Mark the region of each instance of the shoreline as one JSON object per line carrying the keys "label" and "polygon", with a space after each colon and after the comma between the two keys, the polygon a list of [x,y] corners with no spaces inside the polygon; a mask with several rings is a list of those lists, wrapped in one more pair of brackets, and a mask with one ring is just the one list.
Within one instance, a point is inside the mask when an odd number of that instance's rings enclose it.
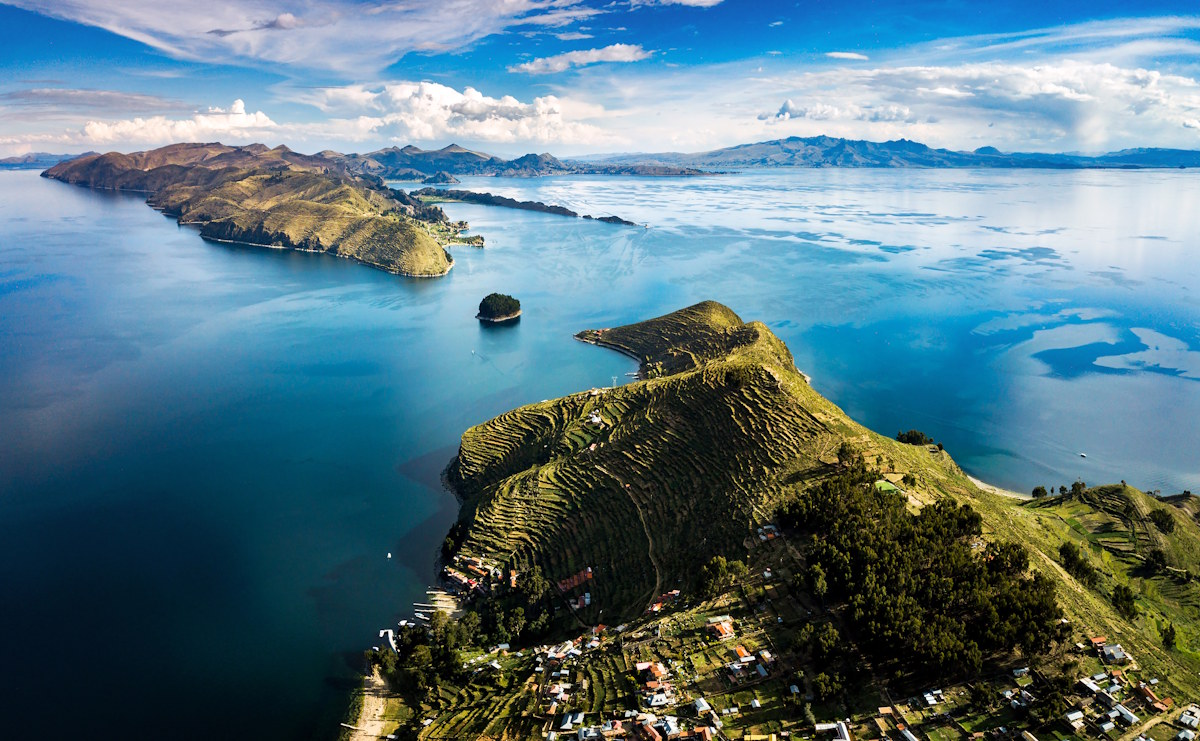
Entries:
{"label": "shoreline", "polygon": [[[445,272],[439,273],[410,273],[399,270],[394,270],[380,264],[326,250],[309,249],[294,247],[278,244],[270,244],[258,243],[241,240],[217,238],[200,234],[202,240],[225,244],[232,244],[283,251],[291,251],[312,254],[320,254],[348,260],[395,275],[412,278],[437,278],[446,276],[455,265],[455,261],[451,259]],[[203,222],[177,222],[181,225],[194,226]]]}
{"label": "shoreline", "polygon": [[1006,489],[989,484],[976,477],[964,472],[968,479],[976,486],[982,490],[994,494],[1024,501],[1033,501],[1032,494],[1023,494],[1012,490]]}
{"label": "shoreline", "polygon": [[363,676],[362,687],[362,706],[353,725],[342,723],[343,728],[350,731],[345,737],[351,741],[374,741],[384,736],[388,724],[392,722],[383,717],[387,706],[387,698],[391,693],[379,672],[378,667],[372,667],[372,674]]}
{"label": "shoreline", "polygon": [[479,321],[491,323],[495,324],[508,322],[521,317],[523,313],[522,309],[512,314],[499,317],[486,317],[478,313],[475,317]]}

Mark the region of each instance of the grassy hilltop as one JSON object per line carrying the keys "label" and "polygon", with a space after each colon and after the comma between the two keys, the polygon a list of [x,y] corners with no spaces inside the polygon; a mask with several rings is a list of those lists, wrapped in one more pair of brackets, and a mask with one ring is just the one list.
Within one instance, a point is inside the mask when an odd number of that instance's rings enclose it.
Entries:
{"label": "grassy hilltop", "polygon": [[45,176],[90,187],[148,192],[150,204],[186,223],[196,224],[205,238],[257,245],[327,253],[356,260],[391,272],[414,276],[441,276],[450,270],[452,260],[433,235],[445,233],[444,216],[436,209],[368,181],[345,174],[324,158],[297,154],[283,146],[272,150],[260,145],[232,147],[218,144],[184,144],[129,155],[114,153],[81,158],[52,167]]}
{"label": "grassy hilltop", "polygon": [[[1042,498],[1015,498],[979,489],[938,446],[904,444],[864,429],[809,387],[785,346],[762,323],[745,322],[726,306],[705,302],[656,319],[577,335],[640,359],[644,379],[616,389],[596,389],[516,409],[468,430],[448,474],[463,498],[462,514],[447,543],[447,563],[487,585],[455,622],[436,614],[429,625],[401,629],[395,649],[370,653],[392,688],[383,703],[387,727],[407,739],[543,739],[550,730],[610,723],[608,738],[635,738],[628,712],[672,717],[693,735],[719,724],[722,738],[766,739],[780,731],[811,738],[818,722],[845,719],[855,739],[900,739],[905,729],[923,741],[965,741],[977,734],[1105,741],[1171,741],[1183,708],[1200,699],[1200,586],[1200,504],[1188,494],[1163,499],[1122,484],[1087,487],[1082,481]],[[1121,665],[1104,664],[1090,640],[1102,635],[1134,657]],[[1110,727],[1108,699],[1137,716]],[[1102,676],[1107,700],[1085,689],[1079,679]],[[1084,714],[1078,728],[1063,718],[1076,708]],[[1175,701],[1164,710],[1151,697]],[[696,710],[701,697],[713,710]]]}
{"label": "grassy hilltop", "polygon": [[538,564],[551,580],[565,579],[591,566],[592,604],[579,613],[585,622],[614,621],[641,613],[655,596],[674,587],[696,587],[699,565],[718,553],[736,556],[789,492],[817,482],[837,471],[839,448],[847,441],[893,476],[913,475],[921,482],[911,492],[914,501],[965,493],[972,485],[947,456],[902,444],[868,431],[810,388],[785,346],[760,322],[745,323],[724,305],[706,302],[666,316],[625,327],[581,333],[581,339],[613,346],[640,359],[649,379],[618,388],[586,392],[517,409],[467,431],[450,474],[464,500],[462,552],[524,566]]}

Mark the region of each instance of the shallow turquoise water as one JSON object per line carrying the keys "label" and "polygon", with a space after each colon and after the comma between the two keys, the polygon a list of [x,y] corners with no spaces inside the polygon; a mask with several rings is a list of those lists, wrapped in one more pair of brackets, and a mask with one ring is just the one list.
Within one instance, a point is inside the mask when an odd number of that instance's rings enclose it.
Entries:
{"label": "shallow turquoise water", "polygon": [[[1166,492],[1200,488],[1200,333],[1200,187],[1192,173],[1068,172],[826,171],[764,172],[690,180],[596,178],[468,181],[465,186],[646,222],[647,230],[457,203],[445,208],[487,237],[488,249],[457,248],[452,274],[436,281],[403,279],[330,257],[208,244],[132,197],[91,192],[21,173],[0,173],[0,577],[7,593],[0,628],[12,647],[2,666],[4,715],[21,731],[67,710],[89,730],[111,736],[136,717],[143,735],[293,737],[337,723],[348,653],[377,642],[376,631],[402,617],[431,577],[433,556],[455,509],[437,481],[464,428],[514,406],[623,378],[632,361],[570,339],[579,329],[634,321],[711,297],[773,327],[820,390],[861,421],[885,433],[917,426],[942,441],[969,472],[1013,488],[1123,479]],[[516,327],[484,328],[472,318],[479,298],[495,289],[520,297],[525,315]]]}

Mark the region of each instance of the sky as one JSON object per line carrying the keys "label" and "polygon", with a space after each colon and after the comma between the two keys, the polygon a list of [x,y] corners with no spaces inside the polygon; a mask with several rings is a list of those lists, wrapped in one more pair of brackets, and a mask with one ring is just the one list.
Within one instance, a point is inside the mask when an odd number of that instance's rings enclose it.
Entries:
{"label": "sky", "polygon": [[332,0],[0,0],[0,157],[31,152],[133,151],[179,141],[284,144],[301,151],[367,151],[410,144],[433,149],[454,143],[503,156],[545,151],[564,156],[611,152],[702,151],[754,141],[821,134],[878,141],[905,138],[962,151],[992,145],[1006,151],[1072,151],[1094,153],[1143,146],[1200,149],[1200,2],[1196,0],[1012,0],[990,3],[971,0]]}

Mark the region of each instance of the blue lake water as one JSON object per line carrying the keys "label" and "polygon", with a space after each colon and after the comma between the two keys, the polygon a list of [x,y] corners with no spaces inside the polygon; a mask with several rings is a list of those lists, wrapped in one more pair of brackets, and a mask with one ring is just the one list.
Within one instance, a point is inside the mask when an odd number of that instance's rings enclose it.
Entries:
{"label": "blue lake water", "polygon": [[[49,717],[79,718],[81,730],[113,736],[136,720],[139,736],[323,738],[340,717],[350,654],[377,642],[377,630],[406,615],[432,576],[434,555],[455,510],[437,481],[464,428],[517,405],[609,382],[634,369],[630,359],[573,341],[576,330],[642,319],[711,297],[773,327],[820,390],[862,422],[886,434],[916,426],[940,440],[969,472],[1008,488],[1119,480],[1168,493],[1200,488],[1200,181],[1190,172],[1022,172],[800,170],[682,180],[615,178],[471,179],[461,186],[633,219],[648,230],[461,203],[444,207],[486,236],[488,249],[455,248],[456,266],[445,279],[407,280],[331,257],[210,244],[129,196],[93,192],[20,173],[0,173],[0,582],[6,590],[0,625],[9,647],[0,669],[0,707],[13,732],[33,733]],[[480,297],[496,289],[521,298],[525,316],[512,328],[484,328],[472,318]]]}

